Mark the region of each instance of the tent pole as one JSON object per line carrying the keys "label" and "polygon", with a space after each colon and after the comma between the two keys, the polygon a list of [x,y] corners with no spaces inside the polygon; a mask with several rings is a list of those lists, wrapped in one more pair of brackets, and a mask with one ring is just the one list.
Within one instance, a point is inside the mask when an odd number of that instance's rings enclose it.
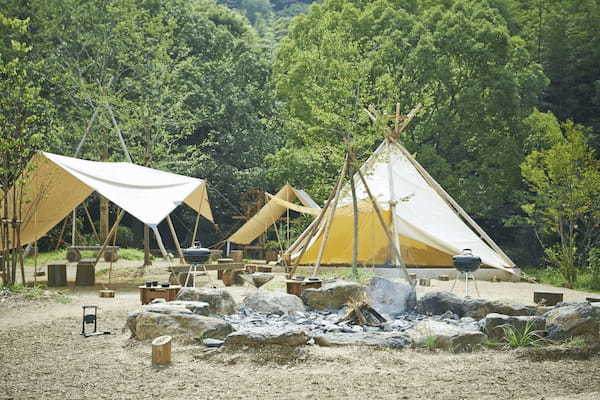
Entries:
{"label": "tent pole", "polygon": [[72,214],[72,246],[75,246],[76,244],[76,214],[77,206],[73,209]]}
{"label": "tent pole", "polygon": [[[288,278],[291,278],[295,272],[301,259],[306,251],[309,243],[318,231],[319,225],[328,209],[334,197],[334,192],[332,192],[318,216],[295,242],[286,252],[286,254],[291,256],[293,251],[297,248],[302,245],[302,249],[300,254],[293,263],[293,266],[288,275]],[[343,176],[340,171],[335,187],[337,187],[343,179]]]}
{"label": "tent pole", "polygon": [[167,218],[167,222],[177,250],[180,259],[180,263],[182,264],[184,263],[184,259],[182,250],[180,246],[180,243],[177,237],[170,215],[168,215]]}
{"label": "tent pole", "polygon": [[99,244],[101,242],[100,238],[94,224],[88,209],[84,202],[83,205],[86,215],[91,226],[95,237]]}
{"label": "tent pole", "polygon": [[157,225],[152,225],[154,226],[150,226],[154,233],[158,245],[164,258],[170,263],[171,263],[171,259],[166,250],[162,241]]}
{"label": "tent pole", "polygon": [[393,244],[393,249],[396,253],[396,257],[400,260],[400,267],[404,274],[407,281],[414,287],[417,281],[413,281],[409,275],[405,265],[402,261],[401,254],[399,249],[396,245],[390,232],[384,220],[378,205],[360,169],[357,169],[358,174],[372,203],[378,217],[380,223],[386,235],[388,240]]}
{"label": "tent pole", "polygon": [[204,192],[200,200],[199,206],[195,223],[192,237],[191,242],[191,246],[193,246],[196,241],[197,232],[199,224],[200,216],[200,212],[203,204],[204,196],[206,193],[206,183],[204,187]]}
{"label": "tent pole", "polygon": [[345,177],[347,170],[349,161],[349,157],[347,154],[344,162],[344,166],[341,175],[340,173],[341,178],[338,182],[335,193],[331,211],[328,216],[325,227],[324,235],[320,246],[319,251],[312,275],[316,276],[321,263],[324,252],[329,236],[333,220],[337,206],[343,182],[343,177]]}
{"label": "tent pole", "polygon": [[[390,243],[390,248],[393,244],[398,248],[400,248],[399,232],[399,227],[397,226],[396,213],[396,207],[397,203],[395,195],[393,172],[391,158],[391,149],[390,140],[386,138],[386,147],[388,155],[387,167],[388,173],[388,183],[390,194],[389,204],[392,218],[392,222],[391,226],[392,230],[392,235],[394,239],[394,243]],[[395,253],[396,252],[392,251],[392,260],[395,265],[403,262],[402,260],[397,258]],[[398,120],[396,124],[398,127]]]}
{"label": "tent pole", "polygon": [[104,242],[101,249],[96,257],[96,258],[93,265],[96,266],[99,261],[111,238],[113,234],[116,234],[116,231],[119,224],[121,220],[125,213],[126,212],[122,209],[121,208],[112,227],[104,241]]}
{"label": "tent pole", "polygon": [[109,113],[111,120],[116,131],[119,139],[120,144],[125,155],[128,161],[128,162],[132,163],[132,159],[129,153],[120,129],[118,125],[112,110],[111,106],[107,102],[105,105]]}
{"label": "tent pole", "polygon": [[406,148],[396,141],[392,141],[408,159],[411,163],[423,177],[444,200],[455,209],[458,214],[465,219],[487,244],[503,258],[511,266],[515,265],[509,257],[504,252],[487,234],[466,212],[435,180],[410,154]]}
{"label": "tent pole", "polygon": [[63,241],[63,237],[67,223],[68,223],[68,214],[67,217],[65,217],[57,242],[55,249],[55,252],[59,248],[62,241]]}
{"label": "tent pole", "polygon": [[[358,247],[359,241],[358,228],[359,220],[358,207],[355,184],[354,179],[354,166],[350,165],[348,173],[350,180],[350,184],[352,197],[353,209],[353,241],[352,264],[352,272],[355,279],[358,277],[357,265],[358,253]],[[350,149],[347,150],[350,151]]]}

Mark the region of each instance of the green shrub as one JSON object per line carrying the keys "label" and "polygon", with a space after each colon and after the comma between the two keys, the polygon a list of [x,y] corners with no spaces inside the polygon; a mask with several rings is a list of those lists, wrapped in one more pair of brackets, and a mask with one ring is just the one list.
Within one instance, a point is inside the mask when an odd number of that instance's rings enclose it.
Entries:
{"label": "green shrub", "polygon": [[589,285],[590,289],[596,290],[600,290],[600,248],[594,248],[589,252],[588,259],[588,268],[591,276],[590,277]]}
{"label": "green shrub", "polygon": [[519,328],[509,325],[502,326],[504,333],[504,339],[507,347],[512,348],[532,346],[540,345],[543,341],[543,339],[538,332],[534,330],[533,324],[531,321],[527,321],[523,328]]}

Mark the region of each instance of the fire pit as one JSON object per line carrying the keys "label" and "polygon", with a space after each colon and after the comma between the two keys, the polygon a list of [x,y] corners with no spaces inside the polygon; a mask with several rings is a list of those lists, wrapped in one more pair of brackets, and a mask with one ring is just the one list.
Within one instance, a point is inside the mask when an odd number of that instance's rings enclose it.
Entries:
{"label": "fire pit", "polygon": [[241,274],[242,279],[258,289],[264,285],[269,282],[274,278],[274,274],[266,273],[257,272],[250,274]]}

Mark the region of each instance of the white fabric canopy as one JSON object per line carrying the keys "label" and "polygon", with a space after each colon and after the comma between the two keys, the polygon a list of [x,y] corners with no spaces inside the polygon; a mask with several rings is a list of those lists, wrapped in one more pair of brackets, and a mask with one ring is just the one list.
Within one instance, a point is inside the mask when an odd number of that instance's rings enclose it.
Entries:
{"label": "white fabric canopy", "polygon": [[34,156],[30,163],[31,175],[24,189],[21,236],[22,245],[33,242],[45,234],[92,193],[96,191],[145,224],[154,228],[180,204],[185,203],[209,220],[213,220],[207,194],[207,185],[205,180],[175,174],[124,162],[96,162],[41,152]]}

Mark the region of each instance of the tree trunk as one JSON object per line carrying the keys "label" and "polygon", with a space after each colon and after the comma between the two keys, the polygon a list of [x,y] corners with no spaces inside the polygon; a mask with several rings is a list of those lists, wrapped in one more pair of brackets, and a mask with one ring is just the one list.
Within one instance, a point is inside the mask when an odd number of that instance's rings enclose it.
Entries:
{"label": "tree trunk", "polygon": [[152,264],[150,251],[149,240],[150,242],[149,228],[148,226],[144,224],[143,228],[144,240],[144,261],[143,266],[151,266]]}
{"label": "tree trunk", "polygon": [[359,219],[358,210],[358,205],[357,201],[355,183],[353,178],[354,172],[354,167],[351,165],[349,169],[349,174],[351,189],[353,208],[353,241],[352,264],[352,272],[355,279],[358,278],[357,264],[358,252],[358,243],[359,239],[358,230]]}

